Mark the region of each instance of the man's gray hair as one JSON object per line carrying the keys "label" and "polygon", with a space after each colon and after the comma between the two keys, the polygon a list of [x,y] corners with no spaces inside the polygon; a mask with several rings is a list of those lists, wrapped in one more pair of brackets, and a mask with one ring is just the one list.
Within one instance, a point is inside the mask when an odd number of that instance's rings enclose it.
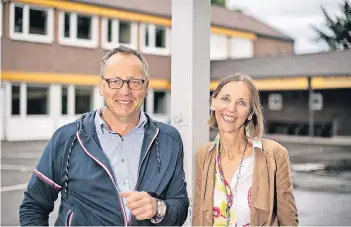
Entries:
{"label": "man's gray hair", "polygon": [[115,48],[104,55],[104,56],[101,61],[100,66],[100,75],[102,78],[104,71],[105,65],[109,58],[118,53],[122,53],[135,55],[141,61],[145,74],[145,75],[147,78],[149,77],[148,72],[148,65],[146,61],[146,60],[141,53],[136,50],[126,46],[122,45],[118,46],[120,47]]}

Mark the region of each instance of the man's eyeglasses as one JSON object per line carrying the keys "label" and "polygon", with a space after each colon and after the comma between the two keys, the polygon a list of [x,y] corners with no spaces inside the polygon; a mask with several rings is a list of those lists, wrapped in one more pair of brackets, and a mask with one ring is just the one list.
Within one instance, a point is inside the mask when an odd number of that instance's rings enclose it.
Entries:
{"label": "man's eyeglasses", "polygon": [[103,77],[100,77],[108,83],[109,88],[114,89],[119,89],[125,84],[123,83],[127,83],[128,87],[132,90],[139,90],[143,87],[144,83],[148,80],[144,79],[133,79],[125,80],[117,78],[111,78],[107,79]]}

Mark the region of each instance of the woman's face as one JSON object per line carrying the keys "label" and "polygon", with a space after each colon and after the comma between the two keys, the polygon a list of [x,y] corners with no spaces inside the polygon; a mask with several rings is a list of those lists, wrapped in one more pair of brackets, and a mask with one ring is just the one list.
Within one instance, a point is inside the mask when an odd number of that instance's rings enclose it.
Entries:
{"label": "woman's face", "polygon": [[215,111],[215,115],[217,122],[219,130],[225,132],[229,133],[233,133],[237,131],[244,126],[245,122],[249,117],[251,113],[251,105],[250,107],[251,94],[250,90],[244,81],[234,81],[228,83],[221,89],[216,98],[213,98],[212,103],[212,107]]}

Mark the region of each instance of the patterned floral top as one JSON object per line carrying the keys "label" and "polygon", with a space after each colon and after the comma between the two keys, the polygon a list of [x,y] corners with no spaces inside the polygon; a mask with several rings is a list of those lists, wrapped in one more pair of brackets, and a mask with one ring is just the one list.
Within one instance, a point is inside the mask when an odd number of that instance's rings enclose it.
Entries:
{"label": "patterned floral top", "polygon": [[[250,226],[250,218],[251,196],[252,177],[255,157],[255,152],[252,152],[252,155],[250,157],[243,160],[243,164],[236,193],[234,193],[234,189],[235,184],[237,179],[238,169],[235,173],[232,180],[230,185],[231,189],[234,194],[233,199],[233,204],[230,210],[230,219],[229,226]],[[219,168],[218,161],[216,161],[216,174],[214,194],[214,203],[213,212],[214,222],[213,226],[227,226],[226,208],[228,203],[226,191],[221,178]],[[230,190],[227,190],[228,193]]]}

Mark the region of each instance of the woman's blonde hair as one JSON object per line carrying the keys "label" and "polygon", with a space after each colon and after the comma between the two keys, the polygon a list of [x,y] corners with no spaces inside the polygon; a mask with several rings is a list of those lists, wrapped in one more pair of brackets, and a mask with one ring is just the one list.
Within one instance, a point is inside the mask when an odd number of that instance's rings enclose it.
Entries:
{"label": "woman's blonde hair", "polygon": [[[251,92],[250,108],[252,113],[252,120],[246,120],[245,125],[245,130],[248,137],[254,138],[258,138],[258,139],[262,137],[264,133],[264,120],[262,112],[262,107],[260,101],[259,94],[253,81],[249,76],[237,73],[229,75],[222,79],[217,87],[214,91],[211,97],[210,102],[212,106],[212,99],[217,97],[218,94],[227,83],[235,81],[242,81],[247,85]],[[214,111],[211,111],[211,116],[208,122],[208,126],[217,128],[217,123]]]}

